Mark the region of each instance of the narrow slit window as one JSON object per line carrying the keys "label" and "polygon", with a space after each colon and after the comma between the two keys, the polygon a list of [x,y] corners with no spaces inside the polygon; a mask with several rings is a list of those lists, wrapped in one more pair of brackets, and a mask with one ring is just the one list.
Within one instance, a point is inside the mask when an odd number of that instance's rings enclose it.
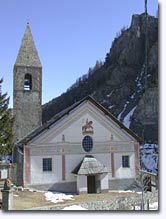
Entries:
{"label": "narrow slit window", "polygon": [[26,74],[24,80],[24,90],[30,91],[31,89],[32,91],[32,76],[30,74]]}

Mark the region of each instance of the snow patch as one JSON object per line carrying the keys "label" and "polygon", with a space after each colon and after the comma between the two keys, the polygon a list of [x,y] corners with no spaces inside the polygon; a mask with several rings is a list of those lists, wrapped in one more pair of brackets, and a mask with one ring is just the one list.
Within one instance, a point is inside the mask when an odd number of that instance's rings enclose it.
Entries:
{"label": "snow patch", "polygon": [[137,93],[133,93],[130,97],[130,99],[134,99],[136,94]]}
{"label": "snow patch", "polygon": [[142,146],[140,146],[141,162],[142,169],[143,169],[150,172],[157,174],[158,172],[158,145],[154,144],[145,144]]}
{"label": "snow patch", "polygon": [[46,192],[45,195],[47,201],[50,201],[54,203],[63,202],[65,200],[74,200],[72,195],[67,195],[63,193],[58,193],[50,192]]}
{"label": "snow patch", "polygon": [[113,90],[108,94],[107,95],[108,98],[111,97],[112,93],[113,95],[114,90]]}
{"label": "snow patch", "polygon": [[137,77],[135,81],[137,83],[137,87],[140,88],[141,88],[142,84],[142,80],[144,72],[145,66],[146,65],[143,65],[141,71],[141,72]]}
{"label": "snow patch", "polygon": [[150,210],[158,210],[158,202],[155,202],[149,205]]}
{"label": "snow patch", "polygon": [[127,101],[124,106],[123,110],[122,111],[118,116],[117,118],[120,122],[121,116],[126,109],[127,105],[128,105],[128,101]]}
{"label": "snow patch", "polygon": [[[154,202],[154,203],[149,204],[149,210],[158,210],[158,202]],[[139,206],[135,206],[135,210],[141,210],[141,207]]]}
{"label": "snow patch", "polygon": [[129,128],[131,121],[130,121],[133,114],[136,108],[136,105],[125,117],[123,121],[123,124],[128,128]]}
{"label": "snow patch", "polygon": [[61,210],[89,210],[85,208],[84,208],[79,205],[73,205],[66,207]]}
{"label": "snow patch", "polygon": [[110,105],[108,108],[109,110],[113,108],[115,105]]}
{"label": "snow patch", "polygon": [[103,104],[107,102],[108,101],[104,100],[100,103]]}
{"label": "snow patch", "polygon": [[[127,107],[130,103],[131,102],[127,101],[126,102],[122,111],[118,116],[117,118],[120,122],[121,118],[122,113],[123,114]],[[131,112],[131,111],[130,110],[130,112]]]}
{"label": "snow patch", "polygon": [[[141,189],[137,187],[138,188],[136,188],[132,190],[118,190],[115,192],[122,193],[134,193],[141,194],[142,193]],[[111,190],[111,192],[112,192],[112,191]]]}

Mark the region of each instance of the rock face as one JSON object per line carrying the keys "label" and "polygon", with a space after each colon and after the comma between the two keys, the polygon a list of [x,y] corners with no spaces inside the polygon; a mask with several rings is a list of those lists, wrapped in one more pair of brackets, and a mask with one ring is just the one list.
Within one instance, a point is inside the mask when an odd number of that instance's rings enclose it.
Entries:
{"label": "rock face", "polygon": [[[43,122],[45,122],[58,112],[84,97],[90,94],[94,98],[107,109],[117,118],[140,137],[141,137],[147,142],[151,142],[156,143],[158,140],[158,18],[147,15],[147,33],[146,31],[146,17],[145,13],[140,15],[133,15],[130,28],[123,28],[114,40],[110,49],[109,53],[106,54],[105,62],[97,68],[85,75],[65,93],[43,106]],[[147,68],[145,68],[145,51],[147,55]],[[147,34],[147,50],[145,50],[146,35]]]}
{"label": "rock face", "polygon": [[158,132],[158,89],[154,88],[149,88],[143,95],[139,102],[135,111],[132,117],[131,122],[130,128],[136,132],[139,136],[143,136],[145,139],[149,139],[149,142],[156,142],[156,135]]}

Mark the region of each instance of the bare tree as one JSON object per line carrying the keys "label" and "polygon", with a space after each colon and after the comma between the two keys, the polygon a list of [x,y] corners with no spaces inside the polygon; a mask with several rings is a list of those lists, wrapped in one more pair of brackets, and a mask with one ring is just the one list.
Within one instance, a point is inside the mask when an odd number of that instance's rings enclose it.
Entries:
{"label": "bare tree", "polygon": [[151,191],[151,179],[150,175],[149,177],[147,173],[142,171],[143,170],[139,170],[139,174],[137,178],[136,177],[136,182],[137,186],[141,189],[141,210],[145,210],[145,194],[147,191]]}

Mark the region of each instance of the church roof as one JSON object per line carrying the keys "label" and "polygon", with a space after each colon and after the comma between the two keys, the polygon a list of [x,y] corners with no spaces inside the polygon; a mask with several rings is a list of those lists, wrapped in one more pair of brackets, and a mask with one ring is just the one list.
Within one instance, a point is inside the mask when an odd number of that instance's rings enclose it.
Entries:
{"label": "church roof", "polygon": [[42,67],[38,54],[33,38],[30,27],[29,23],[27,23],[26,29],[24,34],[20,48],[18,54],[15,64],[15,65],[20,66],[29,66],[38,67]]}
{"label": "church roof", "polygon": [[88,156],[85,156],[81,162],[76,167],[72,172],[73,174],[80,175],[90,175],[106,173],[108,172],[107,168],[102,163],[92,156],[90,155],[86,155]]}
{"label": "church roof", "polygon": [[48,129],[55,123],[59,120],[66,115],[68,115],[70,112],[71,111],[82,103],[86,101],[90,101],[93,104],[107,116],[116,123],[119,127],[119,128],[124,130],[125,131],[137,141],[140,143],[142,143],[142,140],[134,133],[120,122],[107,110],[95,100],[90,96],[88,96],[75,103],[69,107],[52,117],[49,121],[45,123],[41,126],[30,133],[22,139],[15,144],[20,147],[21,147],[26,144],[30,141],[35,137],[42,133],[44,131]]}

